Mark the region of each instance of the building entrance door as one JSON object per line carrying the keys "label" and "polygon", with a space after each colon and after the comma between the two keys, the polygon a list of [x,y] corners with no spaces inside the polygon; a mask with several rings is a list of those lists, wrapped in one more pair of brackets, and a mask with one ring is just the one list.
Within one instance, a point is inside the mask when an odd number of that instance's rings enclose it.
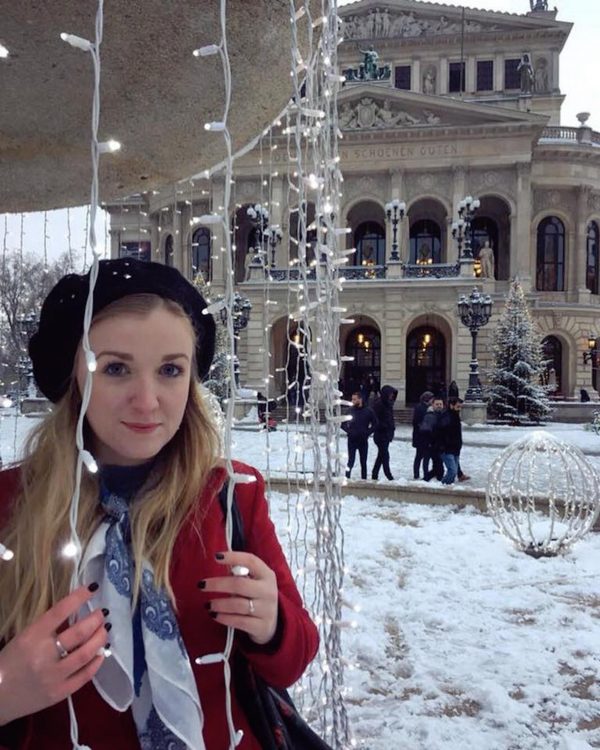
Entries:
{"label": "building entrance door", "polygon": [[416,328],[409,333],[407,341],[406,384],[406,404],[416,404],[424,391],[430,390],[437,394],[446,388],[445,380],[446,374],[446,342],[442,333],[435,326],[427,325]]}

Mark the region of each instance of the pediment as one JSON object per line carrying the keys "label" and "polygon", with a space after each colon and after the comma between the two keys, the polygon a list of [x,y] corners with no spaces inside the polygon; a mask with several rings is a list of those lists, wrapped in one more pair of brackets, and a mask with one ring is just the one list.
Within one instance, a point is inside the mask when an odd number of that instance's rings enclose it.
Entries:
{"label": "pediment", "polygon": [[338,125],[342,131],[362,131],[413,128],[426,128],[473,127],[482,125],[527,124],[534,126],[544,127],[548,117],[471,102],[465,102],[417,93],[397,90],[375,84],[350,85],[338,95]]}
{"label": "pediment", "polygon": [[542,28],[559,28],[565,25],[554,20],[554,14],[550,12],[541,14],[529,15],[466,8],[463,21],[463,7],[444,5],[414,0],[400,0],[383,4],[374,0],[366,0],[342,7],[339,11],[343,21],[343,40],[382,39],[388,38],[409,39],[446,36],[461,34],[470,35],[489,32],[503,32],[531,30]]}

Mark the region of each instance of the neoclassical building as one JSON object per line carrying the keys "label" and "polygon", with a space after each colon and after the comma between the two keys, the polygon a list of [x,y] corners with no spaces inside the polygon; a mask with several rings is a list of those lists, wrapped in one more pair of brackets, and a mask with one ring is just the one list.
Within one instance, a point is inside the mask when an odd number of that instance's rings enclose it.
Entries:
{"label": "neoclassical building", "polygon": [[[456,380],[463,391],[468,379],[471,338],[457,316],[457,299],[476,285],[494,299],[494,315],[499,315],[511,278],[519,277],[544,340],[558,399],[576,399],[584,387],[595,400],[599,386],[596,355],[582,357],[600,333],[600,134],[588,127],[586,113],[580,114],[578,127],[561,125],[560,54],[571,29],[544,0],[523,0],[523,15],[462,8],[412,0],[365,0],[341,7],[345,38],[338,51],[347,80],[339,96],[340,156],[344,180],[340,222],[350,228],[347,246],[357,248],[350,265],[340,271],[346,278],[342,300],[354,322],[340,329],[340,352],[356,358],[342,367],[344,389],[370,375],[399,388],[399,403],[413,403],[424,388]],[[260,388],[270,373],[275,391],[284,392],[289,332],[286,310],[291,265],[297,251],[297,222],[288,210],[286,138],[276,129],[253,150],[236,161],[232,221],[235,282],[252,303],[252,314],[239,342],[242,382]],[[217,293],[223,286],[222,238],[196,218],[223,204],[223,183],[216,179],[183,189],[171,188],[110,205],[113,255],[136,255],[175,264],[189,276],[200,270]],[[461,259],[452,230],[460,203],[467,195],[480,200],[465,241],[471,245],[475,262]],[[264,265],[252,264],[258,231],[246,209],[257,204],[268,207],[272,233]],[[479,334],[479,359],[484,383],[495,316]],[[404,216],[394,225],[388,210],[391,201],[404,203]],[[314,221],[314,206],[308,205],[309,221]],[[265,305],[265,284],[272,303]],[[477,257],[485,246],[488,259]]]}

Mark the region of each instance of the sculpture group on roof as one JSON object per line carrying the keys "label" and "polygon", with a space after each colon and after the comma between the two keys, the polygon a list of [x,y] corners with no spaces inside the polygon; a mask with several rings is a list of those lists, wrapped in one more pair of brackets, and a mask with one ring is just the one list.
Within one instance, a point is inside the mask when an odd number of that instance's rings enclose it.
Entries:
{"label": "sculpture group on roof", "polygon": [[[416,17],[413,12],[404,12],[394,13],[385,8],[381,9],[376,8],[367,14],[344,17],[344,25],[343,34],[345,39],[361,39],[391,37],[417,37],[427,35],[461,33],[463,25],[461,21],[451,21],[443,15],[437,18],[426,18]],[[484,27],[479,22],[467,20],[464,23],[464,32],[471,32],[481,31]],[[494,26],[488,28],[493,31]]]}

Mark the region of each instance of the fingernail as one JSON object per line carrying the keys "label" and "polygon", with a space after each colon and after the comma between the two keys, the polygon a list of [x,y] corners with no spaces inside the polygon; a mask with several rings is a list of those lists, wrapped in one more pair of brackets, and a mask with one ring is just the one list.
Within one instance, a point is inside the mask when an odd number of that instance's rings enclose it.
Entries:
{"label": "fingernail", "polygon": [[203,589],[206,587],[206,581],[204,580],[202,580],[198,582],[198,588]]}
{"label": "fingernail", "polygon": [[206,604],[204,605],[207,610],[210,610],[211,608],[211,602],[206,602],[208,603],[204,603]]}
{"label": "fingernail", "polygon": [[108,642],[106,643],[104,648],[106,649],[110,649],[111,647],[111,646],[110,642]]}
{"label": "fingernail", "polygon": [[218,560],[223,560],[225,556],[223,552],[218,552],[215,554],[215,558]]}
{"label": "fingernail", "polygon": [[90,592],[94,592],[98,590],[99,586],[100,585],[96,582],[92,582],[92,583],[88,585],[88,589]]}
{"label": "fingernail", "polygon": [[214,612],[210,612],[209,614],[213,619],[217,618],[218,614],[219,613]]}
{"label": "fingernail", "polygon": [[104,624],[104,626],[107,632],[111,630],[112,626],[112,623],[108,622]]}
{"label": "fingernail", "polygon": [[107,608],[102,608],[102,612],[105,617],[109,615],[109,609]]}

